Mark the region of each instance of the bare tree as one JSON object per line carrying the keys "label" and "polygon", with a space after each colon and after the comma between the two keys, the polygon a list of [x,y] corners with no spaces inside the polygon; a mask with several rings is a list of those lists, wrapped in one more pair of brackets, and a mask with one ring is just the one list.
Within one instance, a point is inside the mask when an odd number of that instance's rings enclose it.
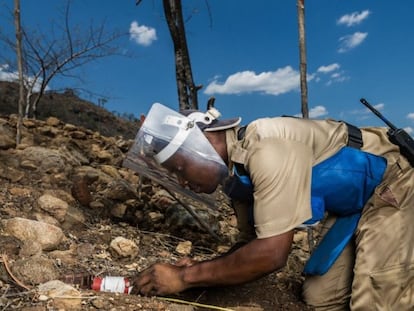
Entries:
{"label": "bare tree", "polygon": [[[198,109],[198,96],[197,92],[203,87],[200,85],[195,85],[193,78],[189,53],[187,44],[185,28],[182,11],[181,0],[163,0],[163,7],[164,13],[170,33],[173,42],[174,48],[176,70],[177,92],[178,90],[179,106],[180,109]],[[140,4],[143,0],[136,0],[136,5]]]}
{"label": "bare tree", "polygon": [[305,29],[305,16],[304,12],[305,4],[305,0],[297,0],[298,27],[299,31],[299,42],[300,64],[300,77],[301,99],[301,106],[302,114],[303,118],[309,118],[308,107],[308,101],[307,78],[307,71],[306,52]]}
{"label": "bare tree", "polygon": [[[300,65],[300,77],[301,99],[301,106],[302,118],[309,119],[308,102],[307,77],[307,68],[306,51],[305,28],[305,12],[304,14],[305,6],[305,0],[297,0],[298,29],[299,33],[299,43]],[[313,250],[314,244],[313,231],[312,227],[308,226],[307,228],[308,244],[310,250]]]}
{"label": "bare tree", "polygon": [[[115,45],[115,41],[125,34],[114,31],[108,32],[105,28],[105,22],[97,26],[92,25],[87,29],[83,29],[79,26],[71,27],[70,22],[70,1],[68,0],[64,12],[63,25],[56,25],[59,30],[59,37],[54,36],[55,32],[51,27],[47,35],[39,33],[29,33],[25,27],[22,27],[22,39],[24,82],[26,94],[25,103],[25,117],[31,116],[36,117],[38,104],[46,89],[51,80],[59,75],[69,78],[81,78],[74,73],[76,69],[88,63],[101,58],[118,54],[119,47]],[[1,35],[0,40],[10,48],[15,48],[15,43],[6,36]]]}
{"label": "bare tree", "polygon": [[191,67],[190,59],[188,50],[182,11],[181,0],[163,0],[164,12],[174,46],[176,70],[176,76],[179,100],[179,105],[180,109],[198,109],[198,99],[197,94],[198,90],[202,88],[202,86],[197,86],[194,84]]}
{"label": "bare tree", "polygon": [[16,43],[16,51],[18,68],[19,82],[19,92],[18,113],[18,117],[16,139],[16,145],[20,144],[21,136],[21,129],[23,113],[24,99],[24,82],[23,68],[22,45],[22,36],[20,16],[20,0],[14,0],[14,19],[15,23]]}

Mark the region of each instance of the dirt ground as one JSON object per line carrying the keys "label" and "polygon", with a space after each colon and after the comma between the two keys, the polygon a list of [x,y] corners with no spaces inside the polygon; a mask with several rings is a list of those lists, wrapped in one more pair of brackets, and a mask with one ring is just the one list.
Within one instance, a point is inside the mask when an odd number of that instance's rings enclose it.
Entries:
{"label": "dirt ground", "polygon": [[[82,310],[310,310],[302,303],[300,295],[302,280],[300,273],[301,265],[298,258],[293,255],[287,267],[280,271],[253,282],[238,286],[219,288],[192,289],[175,296],[170,296],[171,301],[165,301],[158,297],[147,298],[133,295],[97,292],[84,288],[80,289],[82,294]],[[172,258],[178,259],[179,255],[174,252],[175,244],[183,239],[171,236],[148,232],[141,232],[126,224],[114,224],[105,221],[91,225],[85,230],[70,231],[70,236],[74,239],[82,242],[82,247],[88,251],[95,252],[94,256],[88,257],[79,250],[77,255],[70,254],[60,257],[66,262],[59,267],[60,275],[69,278],[73,275],[95,275],[98,270],[103,275],[132,276],[153,262],[161,260],[170,262]],[[3,267],[2,272],[0,307],[4,310],[53,310],[53,301],[41,301],[36,291],[25,291],[7,276]],[[110,255],[105,253],[105,246],[114,234],[121,234],[137,238],[141,241],[139,258],[131,261],[109,259]],[[203,247],[195,250],[197,258],[209,258],[217,254]],[[20,248],[17,242],[13,240],[14,246],[3,240],[3,250],[7,249],[9,254],[18,252]],[[13,261],[13,256],[7,259]],[[82,260],[79,255],[85,256]]]}
{"label": "dirt ground", "polygon": [[[96,133],[77,129],[56,120],[45,122],[27,121],[23,135],[27,141],[18,148],[13,147],[15,119],[5,118],[0,121],[0,138],[11,143],[2,146],[0,141],[0,222],[12,219],[28,219],[44,225],[52,223],[63,232],[64,240],[55,248],[41,248],[31,237],[17,238],[0,226],[0,310],[42,311],[47,310],[220,310],[309,310],[301,300],[302,268],[309,254],[307,231],[297,231],[291,255],[285,268],[258,280],[243,285],[219,288],[197,288],[169,297],[151,297],[96,291],[90,290],[90,279],[95,276],[115,276],[132,277],[156,261],[175,262],[187,255],[197,260],[210,259],[224,254],[233,244],[236,227],[234,213],[224,201],[215,212],[199,209],[198,213],[205,214],[209,227],[214,229],[218,237],[194,224],[194,220],[188,213],[171,215],[172,206],[162,207],[157,196],[165,190],[154,182],[147,181],[142,183],[140,176],[121,167],[120,160],[125,154],[124,141],[102,137]],[[53,296],[39,292],[39,285],[47,281],[58,279],[76,288],[76,295]],[[130,256],[115,253],[110,244],[119,236],[138,246],[137,250]],[[45,209],[40,199],[46,195],[65,201],[66,210]],[[90,179],[87,184],[74,178],[80,174]],[[192,247],[184,252],[178,247],[183,243]],[[135,192],[139,184],[139,191],[145,189],[143,195],[138,197]],[[69,300],[69,306],[60,302]],[[223,199],[220,193],[216,200]]]}
{"label": "dirt ground", "polygon": [[[178,295],[167,297],[172,300],[165,300],[161,297],[144,297],[124,294],[97,292],[84,287],[79,289],[82,297],[81,310],[270,310],[312,310],[304,305],[301,299],[301,287],[303,280],[301,273],[304,253],[303,248],[305,233],[299,230],[297,240],[287,266],[282,270],[253,282],[238,286],[218,288],[200,288],[188,290]],[[177,244],[186,240],[182,237],[176,236],[166,233],[143,231],[127,223],[119,223],[109,219],[101,219],[92,214],[85,226],[67,231],[66,234],[69,238],[67,245],[62,247],[57,268],[61,277],[70,283],[75,283],[72,278],[81,275],[85,278],[90,276],[99,275],[103,276],[107,275],[131,277],[152,263],[157,261],[174,262],[184,256],[176,252]],[[17,260],[22,248],[22,242],[0,235],[0,244],[3,253],[8,253],[7,257],[2,260],[0,283],[0,310],[24,310],[28,311],[57,310],[52,299],[42,301],[35,289],[26,290],[17,285],[4,268],[4,260],[11,266]],[[115,236],[123,236],[139,243],[139,256],[133,259],[118,258],[108,250],[108,244]],[[198,237],[206,241],[201,243],[194,242],[192,251],[190,255],[200,260],[222,255],[216,250],[220,243],[215,243],[203,233],[194,233],[194,239]],[[71,251],[71,245],[77,244],[76,251]]]}

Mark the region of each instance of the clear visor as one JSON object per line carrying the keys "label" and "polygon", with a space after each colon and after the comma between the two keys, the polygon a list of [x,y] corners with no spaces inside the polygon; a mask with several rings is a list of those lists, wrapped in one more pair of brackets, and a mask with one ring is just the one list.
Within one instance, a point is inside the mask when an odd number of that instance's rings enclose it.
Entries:
{"label": "clear visor", "polygon": [[221,179],[228,175],[228,169],[224,162],[191,117],[187,117],[159,103],[155,103],[151,108],[134,141],[131,151],[135,152],[144,157],[153,158],[157,163],[170,168],[175,158],[179,157],[185,160],[180,162],[193,167],[201,172],[205,169],[211,170],[212,166]]}

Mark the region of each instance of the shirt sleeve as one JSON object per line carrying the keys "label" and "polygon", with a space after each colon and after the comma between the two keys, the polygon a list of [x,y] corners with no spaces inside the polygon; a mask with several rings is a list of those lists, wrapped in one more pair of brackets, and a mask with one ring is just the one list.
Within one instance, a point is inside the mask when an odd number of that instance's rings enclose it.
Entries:
{"label": "shirt sleeve", "polygon": [[247,167],[254,186],[254,216],[256,233],[258,238],[265,238],[281,234],[289,231],[311,218],[310,196],[311,188],[311,175],[313,159],[313,155],[311,147],[304,143],[281,138],[266,138],[256,142],[254,147],[248,156],[247,163]]}

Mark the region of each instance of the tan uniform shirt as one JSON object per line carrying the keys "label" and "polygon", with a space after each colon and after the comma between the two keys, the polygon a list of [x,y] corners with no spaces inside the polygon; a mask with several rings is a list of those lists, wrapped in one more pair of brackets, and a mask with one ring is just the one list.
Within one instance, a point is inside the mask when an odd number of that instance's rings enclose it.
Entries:
{"label": "tan uniform shirt", "polygon": [[[237,140],[237,129],[227,130],[227,139],[229,159],[233,162],[242,163],[250,175],[254,188],[254,217],[256,234],[258,238],[265,238],[281,234],[291,230],[311,218],[311,179],[312,167],[333,155],[340,149],[347,144],[348,138],[347,128],[345,123],[329,120],[313,120],[284,117],[258,119],[248,125],[244,139],[240,141]],[[388,141],[385,128],[369,128],[363,130],[364,150],[379,155],[398,150],[397,146],[393,145]]]}

